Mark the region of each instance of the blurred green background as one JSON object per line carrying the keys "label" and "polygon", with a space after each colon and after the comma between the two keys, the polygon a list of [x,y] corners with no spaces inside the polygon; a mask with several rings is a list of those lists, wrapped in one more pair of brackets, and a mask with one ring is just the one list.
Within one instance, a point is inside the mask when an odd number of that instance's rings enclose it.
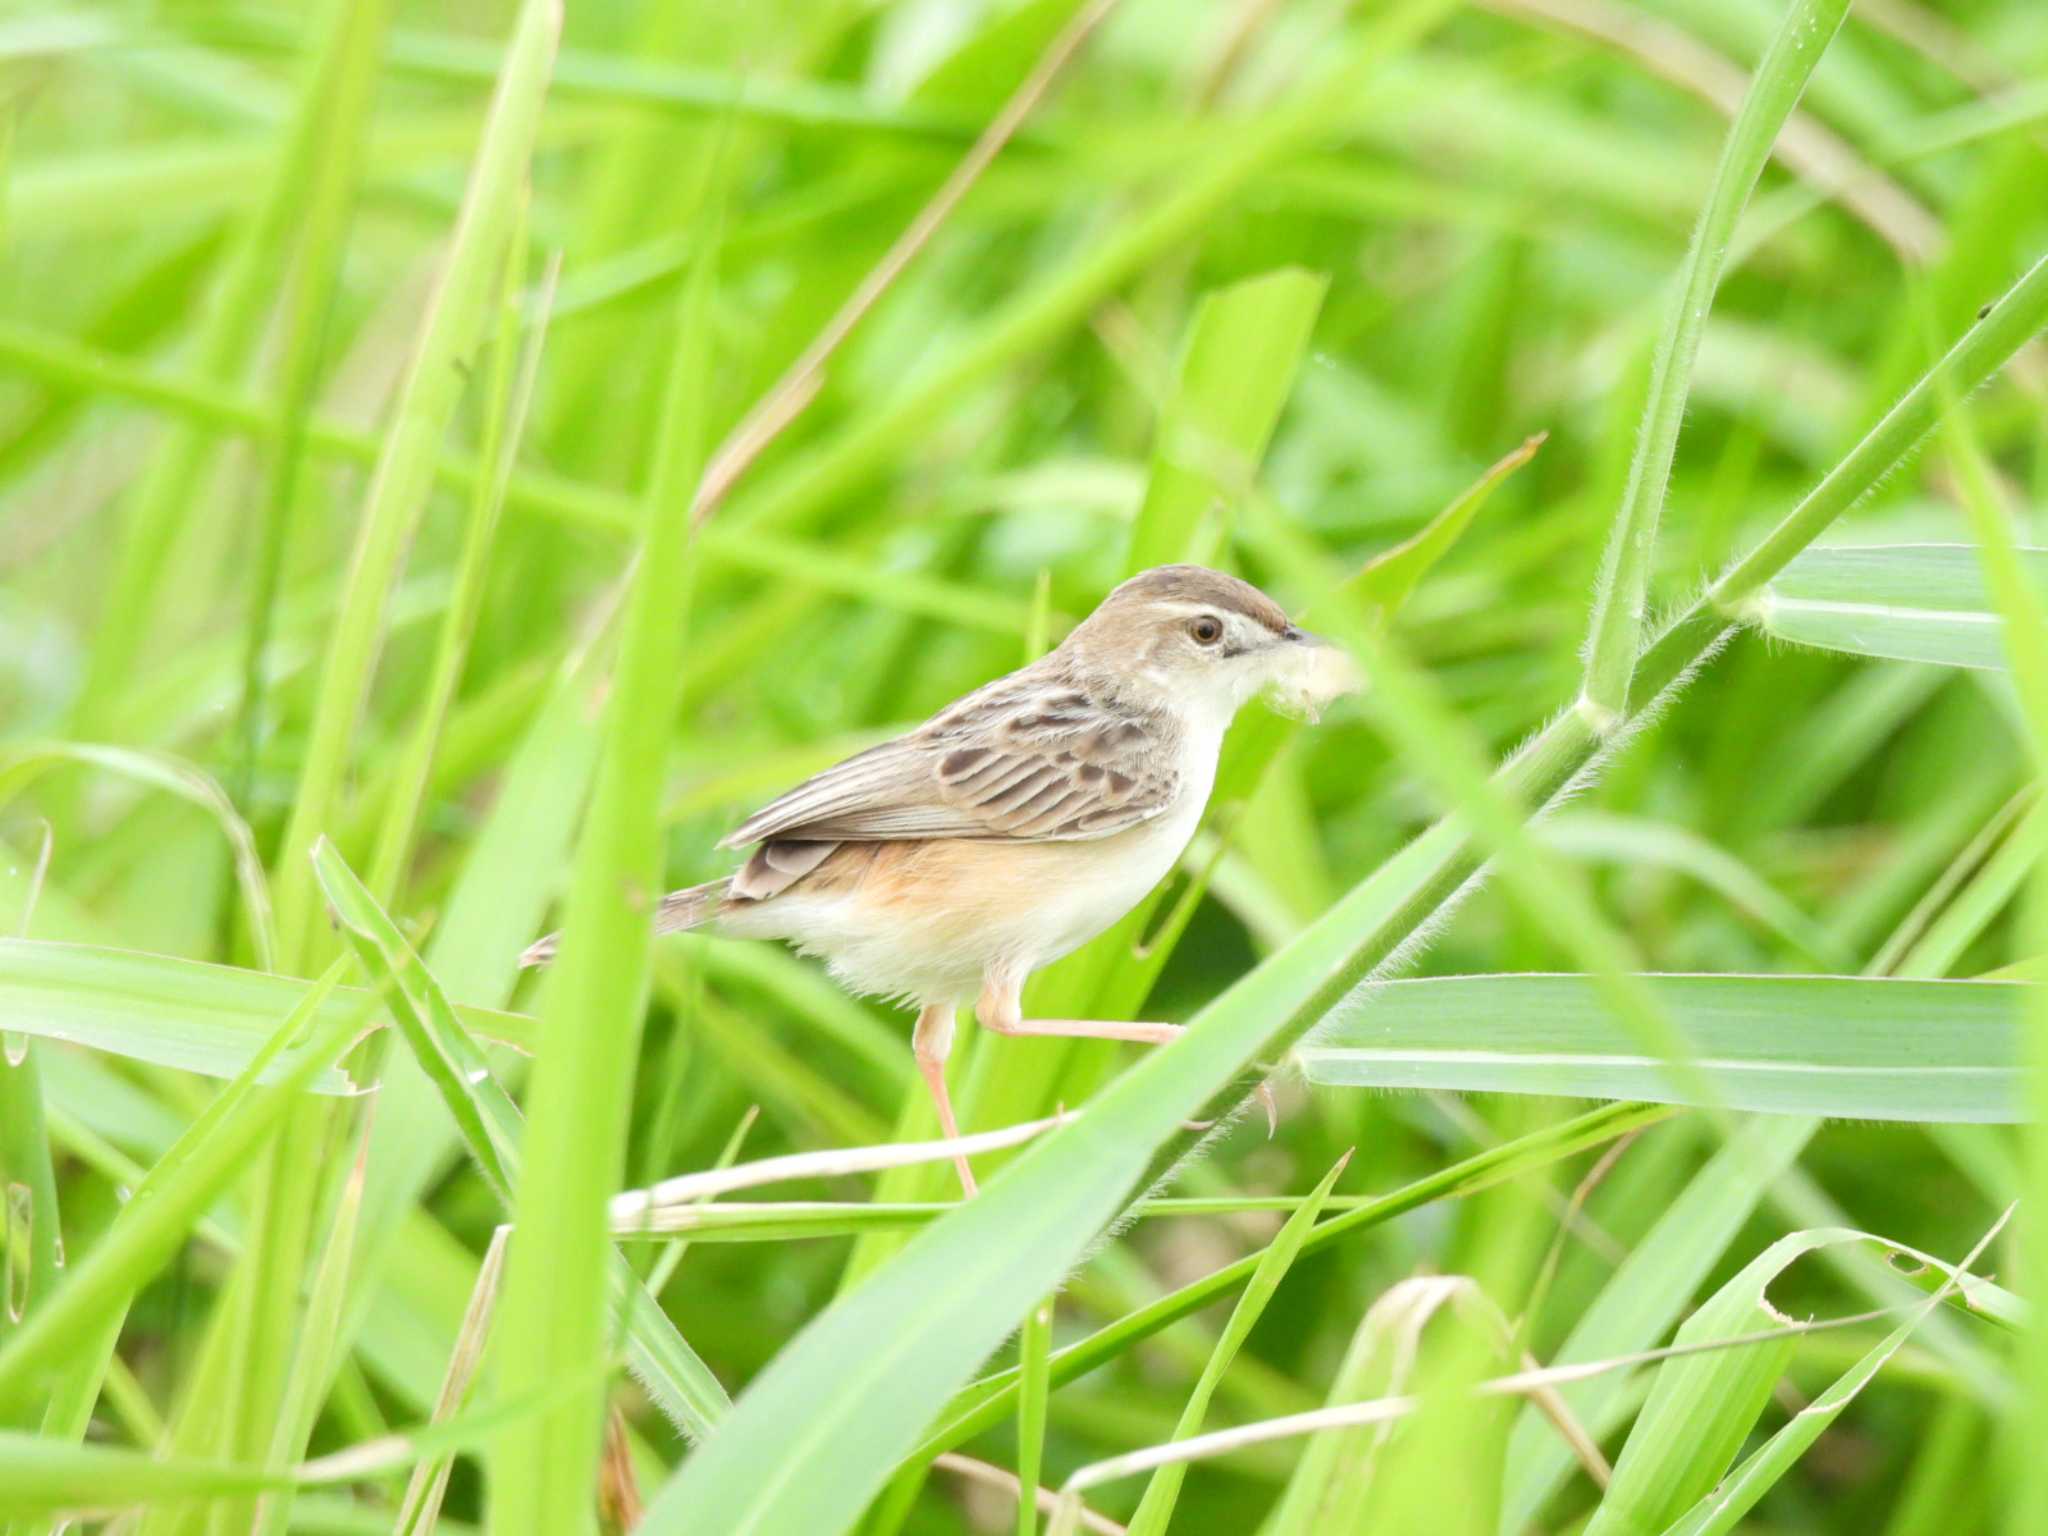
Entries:
{"label": "blurred green background", "polygon": [[[1776,0],[1494,0],[1472,7],[1123,0],[831,359],[816,393],[698,532],[659,806],[669,884],[722,874],[717,838],[780,788],[1038,654],[1124,574],[1188,330],[1203,298],[1285,267],[1327,279],[1256,480],[1206,507],[1196,555],[1305,598],[1232,529],[1253,502],[1349,570],[1407,538],[1531,435],[1547,442],[1497,487],[1397,618],[1391,637],[1498,755],[1572,701],[1603,542],[1629,476],[1656,338],[1735,103],[1784,12]],[[404,0],[383,29],[340,6],[36,5],[0,13],[0,748],[7,932],[254,967],[261,958],[217,788],[270,864],[285,844],[378,458],[463,199],[514,8]],[[538,1009],[510,957],[555,918],[599,731],[586,694],[657,474],[681,288],[696,262],[710,283],[705,442],[723,441],[875,267],[1078,10],[1074,0],[575,4],[568,9],[507,264],[489,252],[431,495],[402,537],[371,686],[323,826],[461,1000]],[[2029,0],[1865,0],[1833,42],[1746,213],[1695,367],[1649,595],[1667,609],[1755,540],[2048,244],[2048,10]],[[1655,971],[1889,970],[2006,843],[2032,791],[2017,707],[2002,675],[1802,651],[1747,633],[1544,834]],[[1222,1380],[1210,1427],[1319,1405],[1367,1307],[1413,1274],[1473,1274],[1546,1361],[1713,1149],[1683,1116],[1642,1131],[1574,1215],[1565,1204],[1593,1156],[1407,1215],[1300,1259]],[[928,1134],[901,1014],[840,999],[812,966],[764,948],[660,945],[623,1152],[628,1183],[711,1165],[751,1107],[744,1158]],[[1209,882],[1139,1016],[1185,1021],[1440,814],[1439,796],[1350,703],[1291,744],[1252,794],[1221,798],[1188,866]],[[1985,1452],[2012,1400],[2003,1335],[1952,1318],[1907,1346],[1741,1529],[1910,1536],[2009,1529],[2017,1486]],[[309,1419],[315,1453],[425,1418],[498,1208],[428,1092],[369,1129],[395,1173],[366,1198],[343,1352]],[[1741,1200],[1704,1276],[1670,1280],[1675,1318],[1784,1231],[1840,1222],[1955,1259],[2017,1190],[2018,1140],[2003,1130],[1833,1122]],[[1176,1183],[1179,1196],[1302,1195],[1350,1147],[1339,1197],[1389,1190],[1569,1113],[1554,1100],[1365,1092],[1285,1084],[1277,1137],[1242,1128]],[[38,1044],[63,1241],[80,1254],[217,1085],[162,1065]],[[659,1291],[684,1337],[735,1394],[894,1237],[695,1244]],[[235,1248],[202,1227],[136,1297],[92,1436],[147,1450],[188,1415]],[[1227,1313],[1219,1302],[1051,1396],[1043,1477],[1169,1437]],[[1147,1219],[1098,1249],[1061,1296],[1052,1336],[1062,1344],[1270,1240],[1281,1211]],[[1081,1101],[1136,1050],[985,1040],[964,1026],[961,1077],[982,1126]],[[2048,357],[2035,342],[1970,413],[2026,544],[2048,496]],[[1383,1448],[1378,1529],[1470,1530],[1457,1428],[1425,1420]],[[1837,545],[1969,541],[1955,462],[1937,445],[1831,532]],[[1468,899],[1420,958],[1426,975],[1578,968],[1515,904],[1488,888]],[[1172,1520],[1192,1536],[1261,1530],[1302,1455],[1287,1441],[1196,1466]],[[1009,1531],[1015,1501],[975,1476],[941,1468],[870,1515],[873,1532]],[[291,1529],[391,1530],[402,1472],[299,1497]],[[1802,1338],[1763,1418],[1773,1429],[1883,1332]],[[1978,976],[2031,953],[2015,933],[2008,880],[1934,974]],[[615,1389],[648,1494],[683,1447],[623,1374]],[[1843,1272],[1808,1260],[1771,1294],[1798,1318],[1870,1305]],[[173,754],[178,793],[54,741]],[[1533,1528],[1577,1530],[1599,1498],[1584,1476],[1560,1481]],[[482,1519],[479,1466],[463,1457],[440,1528]],[[887,1176],[880,1199],[950,1199],[944,1169]],[[366,1109],[348,1100],[315,1145],[343,1168]],[[1008,1423],[962,1447],[977,1462],[1017,1465]],[[1128,1519],[1144,1479],[1091,1489],[1092,1507]],[[868,1182],[835,1178],[774,1193],[855,1202]],[[236,1232],[265,1197],[248,1180],[215,1213]],[[422,783],[407,763],[452,688]],[[450,597],[475,593],[448,677]],[[472,494],[506,462],[502,516]],[[2015,1284],[2010,1236],[1980,1266]]]}

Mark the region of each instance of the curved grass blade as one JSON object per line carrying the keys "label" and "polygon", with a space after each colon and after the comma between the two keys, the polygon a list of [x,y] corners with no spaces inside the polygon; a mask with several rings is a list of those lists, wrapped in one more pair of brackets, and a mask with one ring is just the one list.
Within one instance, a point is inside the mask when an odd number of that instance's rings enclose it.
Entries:
{"label": "curved grass blade", "polygon": [[1849,8],[1849,0],[1798,0],[1788,11],[1735,116],[1671,300],[1667,323],[1653,358],[1649,395],[1625,493],[1606,546],[1594,603],[1581,703],[1596,723],[1618,723],[1626,714],[1640,645],[1654,547],[1694,367],[1736,225],[1779,135]]}
{"label": "curved grass blade", "polygon": [[0,802],[12,797],[36,777],[66,762],[100,768],[179,797],[205,811],[219,826],[230,847],[244,909],[248,912],[259,965],[269,970],[275,946],[268,887],[251,830],[219,784],[211,776],[174,754],[146,749],[73,742],[31,742],[12,745],[0,754]]}
{"label": "curved grass blade", "polygon": [[[1265,1249],[1182,1410],[1172,1438],[1179,1441],[1199,1432],[1215,1389],[1300,1252],[1333,1185],[1349,1161],[1349,1152],[1339,1159]],[[1171,1519],[1186,1472],[1185,1464],[1172,1464],[1156,1470],[1128,1527],[1132,1536],[1163,1536]]]}
{"label": "curved grass blade", "polygon": [[[1697,1048],[1699,1067],[1727,1107],[1776,1113],[1895,1121],[2012,1123],[2024,1117],[2018,1029],[2025,984],[1827,976],[1659,976],[1643,978]],[[1386,982],[1338,1013],[1297,1053],[1311,1081],[1328,1085],[1500,1092],[1687,1103],[1684,1093],[1616,1021],[1588,977],[1515,975]]]}

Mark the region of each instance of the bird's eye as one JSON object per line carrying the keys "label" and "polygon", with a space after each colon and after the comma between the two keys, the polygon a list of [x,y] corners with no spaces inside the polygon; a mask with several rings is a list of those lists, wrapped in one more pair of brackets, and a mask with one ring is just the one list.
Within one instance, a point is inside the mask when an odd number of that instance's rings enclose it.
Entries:
{"label": "bird's eye", "polygon": [[1206,646],[1215,645],[1222,637],[1224,628],[1222,622],[1213,615],[1201,615],[1190,622],[1189,631],[1193,639],[1199,644]]}

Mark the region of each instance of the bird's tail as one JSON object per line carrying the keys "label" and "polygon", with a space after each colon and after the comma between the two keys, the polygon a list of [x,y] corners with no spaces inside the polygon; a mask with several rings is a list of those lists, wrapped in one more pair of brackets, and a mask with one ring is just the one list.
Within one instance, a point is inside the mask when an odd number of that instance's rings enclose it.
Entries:
{"label": "bird's tail", "polygon": [[[656,913],[654,930],[657,935],[690,930],[701,926],[717,916],[728,895],[732,880],[725,878],[672,892],[663,898]],[[560,934],[554,933],[541,938],[524,951],[520,958],[521,968],[547,964],[556,956]]]}

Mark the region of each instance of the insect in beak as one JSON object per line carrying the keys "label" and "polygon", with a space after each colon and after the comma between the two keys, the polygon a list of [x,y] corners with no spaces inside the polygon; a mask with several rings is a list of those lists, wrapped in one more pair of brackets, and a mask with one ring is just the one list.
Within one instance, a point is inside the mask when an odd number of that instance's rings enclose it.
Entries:
{"label": "insect in beak", "polygon": [[1335,698],[1359,689],[1363,681],[1350,654],[1324,637],[1292,624],[1278,636],[1283,648],[1274,653],[1278,664],[1271,691],[1272,700],[1282,711],[1314,722],[1323,706]]}

